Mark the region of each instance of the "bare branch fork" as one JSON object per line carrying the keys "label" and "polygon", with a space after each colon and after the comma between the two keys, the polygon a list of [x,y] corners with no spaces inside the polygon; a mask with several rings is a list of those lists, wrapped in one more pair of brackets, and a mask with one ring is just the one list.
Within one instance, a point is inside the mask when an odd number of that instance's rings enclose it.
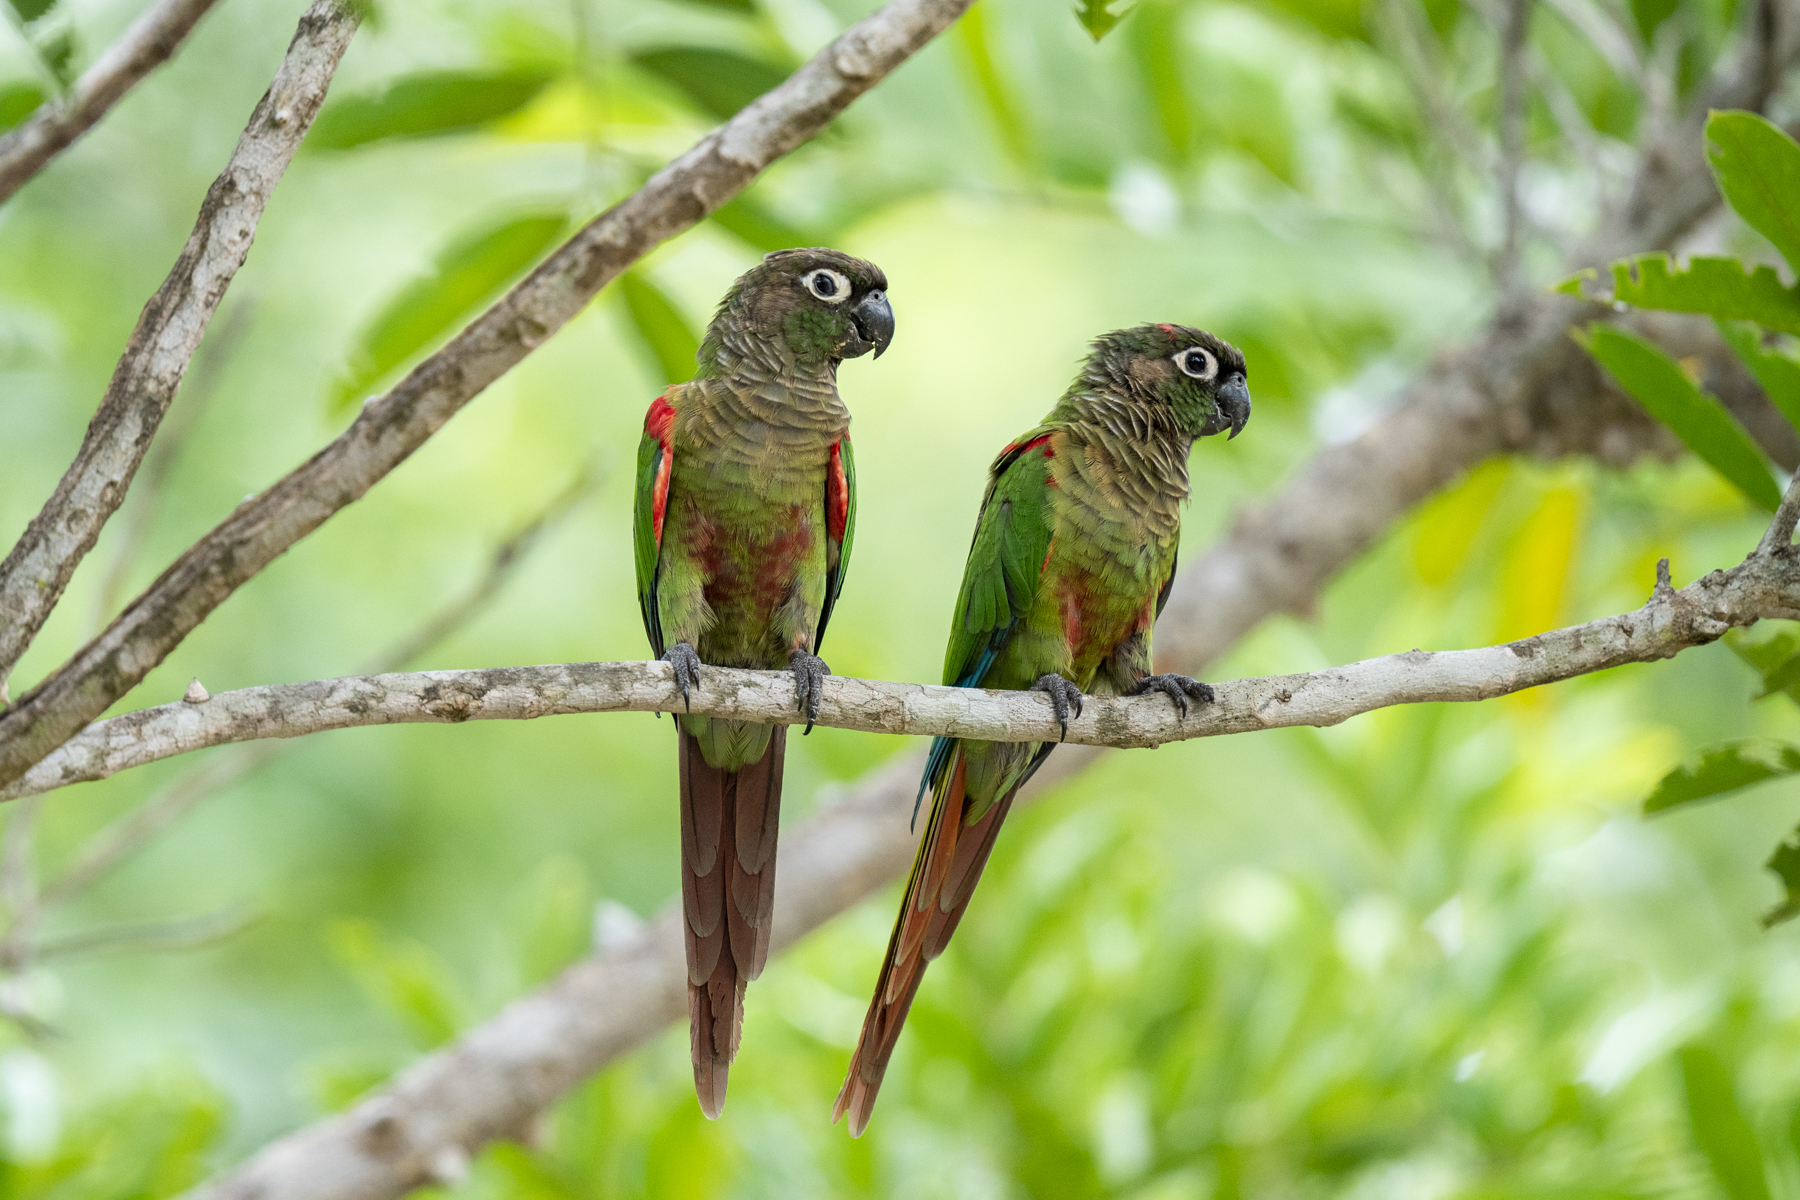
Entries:
{"label": "bare branch fork", "polygon": [[[1100,747],[1127,748],[1290,726],[1329,726],[1378,708],[1411,703],[1478,701],[1630,663],[1660,660],[1766,617],[1800,619],[1800,563],[1789,545],[1800,500],[1799,476],[1769,538],[1739,566],[1673,590],[1663,560],[1657,588],[1641,609],[1501,645],[1461,651],[1409,651],[1315,672],[1217,683],[1215,702],[1178,711],[1164,696],[1089,697],[1063,733],[1047,695],[828,676],[817,725],[875,733],[964,737],[996,741],[1056,741]],[[578,713],[673,712],[779,724],[800,723],[791,673],[706,667],[688,698],[676,691],[672,667],[661,661],[638,661],[386,674],[247,688],[134,712],[95,723],[0,793],[0,800],[31,795],[205,747],[373,725],[526,719]]]}
{"label": "bare branch fork", "polygon": [[[110,626],[0,718],[0,784],[11,782],[128,692],[239,586],[394,469],[467,403],[575,316],[606,283],[655,246],[695,224],[750,184],[769,164],[810,138],[966,10],[972,0],[891,0],[661,171],[631,196],[593,220],[518,285],[380,399],[372,399],[345,433],[274,486],[246,502],[180,558]],[[0,565],[0,605],[9,608],[7,568]]]}
{"label": "bare branch fork", "polygon": [[9,198],[56,155],[95,124],[128,91],[172,54],[217,0],[158,0],[76,80],[66,95],[47,101],[23,123],[0,138],[0,204]]}
{"label": "bare branch fork", "polygon": [[283,62],[255,110],[228,163],[209,190],[188,241],[164,283],[146,305],[78,453],[44,507],[0,566],[0,682],[4,681],[56,605],[74,571],[123,499],[220,301],[245,260],[267,202],[323,102],[329,83],[359,21],[354,9],[335,0],[317,0],[303,16]]}

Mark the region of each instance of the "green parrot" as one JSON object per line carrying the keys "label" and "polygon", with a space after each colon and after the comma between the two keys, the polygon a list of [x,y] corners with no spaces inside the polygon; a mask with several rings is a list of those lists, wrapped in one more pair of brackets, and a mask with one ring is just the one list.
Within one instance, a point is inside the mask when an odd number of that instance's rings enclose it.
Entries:
{"label": "green parrot", "polygon": [[[1066,735],[1070,713],[1080,716],[1082,693],[1125,695],[1163,692],[1185,716],[1189,699],[1212,701],[1211,688],[1184,675],[1152,673],[1151,630],[1169,594],[1176,566],[1181,506],[1190,494],[1187,460],[1194,439],[1228,429],[1234,438],[1248,420],[1251,404],[1242,354],[1208,332],[1170,324],[1153,324],[1109,333],[1096,340],[1075,381],[1044,422],[1006,447],[992,465],[952,622],[943,679],[954,686],[1047,691]],[[1014,798],[1056,743],[1002,743],[935,738],[918,794],[931,790],[933,803],[857,1048],[834,1109],[833,1122],[847,1114],[853,1137],[866,1128],[888,1062],[928,961],[943,951],[960,920]]]}
{"label": "green parrot", "polygon": [[[734,283],[707,329],[692,382],[670,386],[650,407],[639,452],[634,527],[636,577],[643,619],[654,654],[671,663],[684,699],[703,665],[791,670],[810,732],[827,668],[816,654],[843,583],[851,549],[855,507],[849,415],[836,387],[839,362],[886,349],[895,328],[884,275],[873,264],[829,249],[813,248],[772,253]],[[786,727],[683,715],[677,717],[684,921],[695,1086],[704,1114],[718,1118],[741,1031],[745,985],[762,971],[769,944]]]}

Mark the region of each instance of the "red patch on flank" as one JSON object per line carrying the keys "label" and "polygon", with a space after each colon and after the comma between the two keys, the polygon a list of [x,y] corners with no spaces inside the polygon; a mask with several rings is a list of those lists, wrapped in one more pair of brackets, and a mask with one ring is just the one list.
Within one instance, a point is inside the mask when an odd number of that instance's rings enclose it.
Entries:
{"label": "red patch on flank", "polygon": [[1022,455],[1039,446],[1044,447],[1044,455],[1046,459],[1054,458],[1054,449],[1048,445],[1054,434],[1045,434],[1026,442],[1009,444],[1002,453]]}
{"label": "red patch on flank", "polygon": [[1047,547],[1045,555],[1042,563],[1040,566],[1040,576],[1044,574],[1047,570],[1055,548],[1055,535],[1054,532]]}
{"label": "red patch on flank", "polygon": [[1147,597],[1133,632],[1148,632],[1153,628],[1156,617],[1156,607],[1157,595],[1153,593]]}
{"label": "red patch on flank", "polygon": [[829,459],[826,494],[826,514],[828,537],[842,543],[846,531],[850,501],[848,480],[842,463],[841,440],[831,445]]}
{"label": "red patch on flank", "polygon": [[672,454],[671,431],[676,413],[664,395],[657,397],[648,410],[645,425],[646,433],[659,441],[660,449],[653,485],[653,539],[659,547],[663,531],[672,470]]}
{"label": "red patch on flank", "polygon": [[1062,594],[1062,618],[1065,640],[1072,652],[1081,646],[1083,625],[1080,599],[1074,587],[1065,587]]}

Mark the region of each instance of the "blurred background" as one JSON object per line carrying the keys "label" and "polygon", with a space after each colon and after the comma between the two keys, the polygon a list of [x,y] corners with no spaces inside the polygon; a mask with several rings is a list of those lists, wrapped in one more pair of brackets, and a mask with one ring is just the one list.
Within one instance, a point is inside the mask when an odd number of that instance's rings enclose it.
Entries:
{"label": "blurred background", "polygon": [[[754,989],[726,1119],[705,1123],[692,1097],[686,1031],[674,1028],[571,1095],[526,1139],[487,1150],[458,1191],[470,1197],[1732,1197],[1800,1196],[1800,929],[1758,925],[1778,890],[1759,865],[1800,809],[1794,782],[1647,822],[1640,802],[1665,772],[1722,737],[1800,735],[1796,707],[1720,645],[1487,704],[1389,709],[1328,730],[1287,730],[1113,754],[1010,822],[967,922],[920,992],[869,1136],[855,1143],[827,1122],[893,915],[891,887],[775,962]],[[1107,10],[1031,0],[988,0],[722,213],[654,254],[370,493],[235,595],[119,708],[173,701],[196,676],[211,690],[369,671],[644,657],[629,558],[633,455],[648,400],[691,368],[692,339],[731,280],[771,247],[827,243],[876,261],[889,275],[899,329],[890,354],[843,367],[860,472],[858,550],[826,655],[835,673],[933,682],[987,463],[1052,404],[1092,335],[1147,320],[1207,326],[1245,349],[1257,410],[1244,438],[1198,445],[1186,537],[1191,557],[1319,447],[1363,433],[1435,352],[1472,334],[1491,313],[1501,209],[1491,179],[1499,9],[1477,0],[1143,0],[1100,42]],[[165,1197],[350,1100],[670,900],[678,866],[673,733],[647,714],[368,729],[188,756],[7,807],[0,968],[0,1196]],[[341,431],[358,407],[546,250],[871,8],[870,0],[389,0],[353,43],[317,127],[281,187],[143,474],[11,684],[15,696],[56,666],[198,535]],[[0,211],[0,540],[21,531],[65,469],[144,301],[161,281],[293,31],[295,0],[225,0],[173,62]],[[1488,463],[1398,526],[1301,616],[1272,619],[1210,671],[1213,678],[1305,670],[1396,650],[1476,646],[1638,606],[1666,554],[1679,584],[1744,556],[1765,518],[1701,464]],[[1536,286],[1622,185],[1646,123],[1688,94],[1745,21],[1733,0],[1546,0],[1531,22],[1525,202]],[[128,24],[137,0],[16,1],[0,36],[0,123],[13,123]],[[797,822],[909,741],[826,729],[790,741],[786,819]],[[1755,258],[1767,249],[1732,223],[1714,237]]]}

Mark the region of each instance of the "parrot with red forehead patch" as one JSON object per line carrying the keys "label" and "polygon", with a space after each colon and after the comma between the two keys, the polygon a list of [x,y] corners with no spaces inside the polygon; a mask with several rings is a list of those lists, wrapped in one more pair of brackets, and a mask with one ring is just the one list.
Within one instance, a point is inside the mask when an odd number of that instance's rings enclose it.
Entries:
{"label": "parrot with red forehead patch", "polygon": [[[644,623],[654,654],[671,663],[684,699],[706,665],[792,671],[809,733],[828,669],[817,655],[848,566],[854,525],[855,479],[847,410],[835,384],[840,362],[887,348],[895,328],[884,275],[873,264],[827,248],[772,253],[733,284],[705,333],[694,380],[669,387],[649,408],[639,452],[634,527],[636,581]],[[677,719],[684,922],[695,1087],[706,1117],[719,1117],[741,1032],[745,987],[764,967],[769,947],[786,727],[682,714]]]}
{"label": "parrot with red forehead patch", "polygon": [[[1176,566],[1181,506],[1189,495],[1188,454],[1195,439],[1227,430],[1235,438],[1251,415],[1245,361],[1234,347],[1206,332],[1167,323],[1110,332],[1095,341],[1074,382],[1044,421],[1006,447],[992,465],[953,619],[942,679],[954,686],[1047,691],[1065,734],[1070,715],[1080,716],[1082,695],[1162,693],[1185,715],[1190,701],[1211,702],[1212,688],[1185,675],[1153,673],[1150,632],[1169,595]],[[1013,799],[1056,744],[1002,742],[935,738],[919,791],[932,793],[932,806],[874,994],[833,1118],[848,1116],[851,1135],[861,1136],[925,965],[943,951],[964,912]]]}

